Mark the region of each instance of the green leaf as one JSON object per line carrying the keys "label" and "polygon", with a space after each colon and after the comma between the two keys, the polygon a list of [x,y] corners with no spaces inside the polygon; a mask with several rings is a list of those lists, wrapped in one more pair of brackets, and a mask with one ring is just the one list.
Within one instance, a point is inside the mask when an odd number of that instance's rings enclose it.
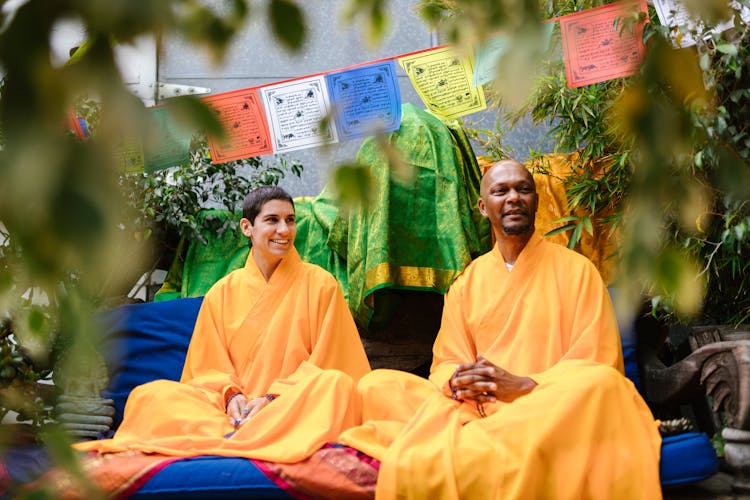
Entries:
{"label": "green leaf", "polygon": [[575,228],[578,226],[575,224],[567,224],[567,225],[556,228],[546,233],[544,236],[552,236]]}
{"label": "green leaf", "polygon": [[273,30],[281,43],[289,49],[296,51],[300,49],[305,41],[306,33],[306,27],[303,14],[301,10],[295,2],[290,0],[271,0],[270,5],[269,17]]}
{"label": "green leaf", "polygon": [[587,215],[583,217],[582,221],[585,229],[589,234],[593,236],[593,226],[590,217]]}
{"label": "green leaf", "polygon": [[705,52],[701,55],[700,60],[700,67],[702,71],[707,71],[711,68],[711,63],[710,56],[708,52]]}
{"label": "green leaf", "polygon": [[371,197],[372,189],[372,177],[369,167],[358,164],[345,164],[338,167],[333,174],[333,184],[339,201],[342,207],[349,208],[362,205],[366,206]]}
{"label": "green leaf", "polygon": [[213,136],[220,139],[226,136],[222,125],[212,108],[199,98],[195,96],[186,95],[180,97],[169,99],[166,104],[177,122],[187,123],[193,125],[196,130],[202,126],[206,134]]}
{"label": "green leaf", "polygon": [[568,243],[568,248],[573,249],[578,242],[580,238],[584,225],[580,222],[575,228]]}
{"label": "green leaf", "polygon": [[568,215],[570,216],[565,216],[560,218],[553,221],[553,224],[570,222],[573,221],[578,221],[579,217],[575,215]]}
{"label": "green leaf", "polygon": [[384,10],[384,1],[373,1],[371,7],[369,19],[370,19],[369,32],[370,41],[373,45],[382,39],[387,26],[387,17]]}
{"label": "green leaf", "polygon": [[727,43],[718,44],[716,48],[719,52],[730,55],[735,56],[738,54],[738,50],[736,46],[733,44]]}
{"label": "green leaf", "polygon": [[744,224],[739,224],[734,227],[734,229],[735,233],[738,240],[743,240],[746,230]]}

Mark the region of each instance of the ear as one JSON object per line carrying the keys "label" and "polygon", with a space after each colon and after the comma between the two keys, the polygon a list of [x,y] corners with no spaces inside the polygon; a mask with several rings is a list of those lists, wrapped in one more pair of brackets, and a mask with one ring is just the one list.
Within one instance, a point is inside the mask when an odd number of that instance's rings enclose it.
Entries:
{"label": "ear", "polygon": [[486,217],[487,219],[488,215],[485,208],[484,200],[480,197],[478,200],[478,208],[482,216]]}
{"label": "ear", "polygon": [[252,234],[252,225],[250,221],[246,218],[243,217],[240,221],[239,224],[242,231],[242,232],[246,237],[251,238]]}

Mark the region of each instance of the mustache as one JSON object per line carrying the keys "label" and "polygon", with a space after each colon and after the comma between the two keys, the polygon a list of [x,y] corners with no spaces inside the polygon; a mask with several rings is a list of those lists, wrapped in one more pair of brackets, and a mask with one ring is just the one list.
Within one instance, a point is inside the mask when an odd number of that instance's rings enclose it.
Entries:
{"label": "mustache", "polygon": [[508,215],[513,215],[517,214],[524,215],[529,215],[529,210],[524,208],[517,208],[515,209],[507,210],[502,213],[503,216]]}

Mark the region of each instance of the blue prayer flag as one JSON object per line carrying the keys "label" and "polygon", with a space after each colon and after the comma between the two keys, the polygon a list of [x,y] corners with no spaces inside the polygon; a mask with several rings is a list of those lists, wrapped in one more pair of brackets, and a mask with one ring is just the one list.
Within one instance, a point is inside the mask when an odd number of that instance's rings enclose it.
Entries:
{"label": "blue prayer flag", "polygon": [[326,75],[331,102],[333,106],[336,125],[341,139],[346,140],[372,135],[376,131],[390,132],[399,129],[401,118],[401,100],[394,60],[390,60],[331,73]]}

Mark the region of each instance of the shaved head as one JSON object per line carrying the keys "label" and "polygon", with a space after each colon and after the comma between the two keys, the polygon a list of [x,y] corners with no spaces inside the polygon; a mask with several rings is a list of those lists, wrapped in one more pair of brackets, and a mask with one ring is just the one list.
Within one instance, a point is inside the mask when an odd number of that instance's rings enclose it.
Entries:
{"label": "shaved head", "polygon": [[513,159],[508,159],[504,160],[501,160],[494,163],[486,170],[481,180],[480,189],[480,196],[484,197],[486,193],[487,189],[491,182],[492,177],[491,173],[496,169],[519,169],[524,171],[527,178],[535,189],[535,184],[532,173],[521,163]]}

